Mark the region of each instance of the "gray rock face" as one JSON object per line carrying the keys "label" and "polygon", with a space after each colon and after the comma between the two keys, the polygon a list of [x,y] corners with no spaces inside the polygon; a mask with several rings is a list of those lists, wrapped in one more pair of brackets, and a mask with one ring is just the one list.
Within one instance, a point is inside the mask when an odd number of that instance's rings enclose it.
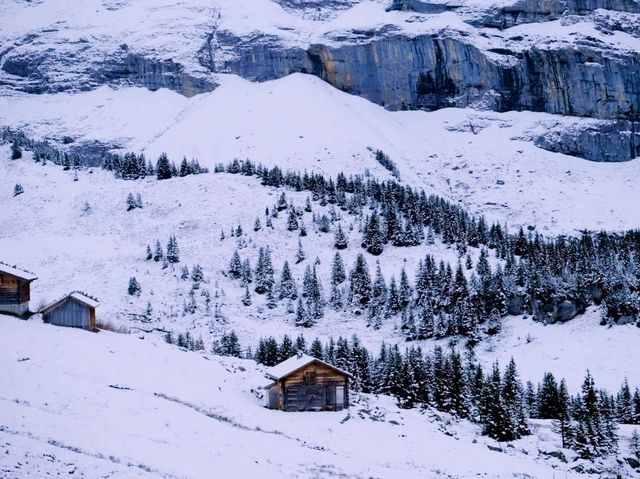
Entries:
{"label": "gray rock face", "polygon": [[482,51],[458,35],[426,35],[414,37],[368,32],[372,40],[339,46],[313,45],[307,49],[280,47],[275,38],[247,41],[227,33],[223,39],[234,46],[237,56],[220,68],[211,63],[205,65],[213,71],[235,73],[255,81],[275,79],[296,72],[310,73],[318,76],[341,90],[364,97],[389,109],[420,108],[434,109],[453,106],[462,107],[479,104],[498,111],[528,110],[575,116],[640,121],[640,84],[637,80],[640,70],[640,54],[608,52],[591,40],[582,41],[579,49],[571,47],[548,49],[532,47],[521,52],[499,49],[488,52]]}
{"label": "gray rock face", "polygon": [[551,151],[570,155],[593,161],[606,162],[615,162],[628,161],[640,156],[640,123],[625,121],[604,121],[571,128],[550,128],[548,132],[534,139],[534,144],[539,147]]}
{"label": "gray rock face", "polygon": [[124,44],[115,52],[104,53],[88,45],[83,49],[70,51],[49,49],[31,48],[26,44],[0,54],[0,85],[6,85],[30,93],[49,93],[68,90],[89,90],[105,83],[137,85],[154,90],[165,87],[187,96],[213,90],[216,85],[209,75],[199,75],[188,71],[181,65],[171,60],[161,60],[130,52]]}

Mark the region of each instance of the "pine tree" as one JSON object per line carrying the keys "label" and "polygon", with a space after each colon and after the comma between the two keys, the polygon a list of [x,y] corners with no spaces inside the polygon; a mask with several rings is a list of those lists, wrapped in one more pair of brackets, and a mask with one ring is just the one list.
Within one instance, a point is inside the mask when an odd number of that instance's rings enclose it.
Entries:
{"label": "pine tree", "polygon": [[272,266],[270,250],[267,248],[260,247],[258,255],[258,259],[255,270],[255,291],[259,294],[263,294],[269,291],[273,288],[274,280],[274,271]]}
{"label": "pine tree", "polygon": [[164,259],[164,256],[162,247],[159,241],[159,240],[156,241],[155,252],[153,258],[154,261],[158,262]]}
{"label": "pine tree", "polygon": [[630,438],[629,447],[629,451],[632,456],[638,461],[640,461],[640,434],[636,428],[633,432]]}
{"label": "pine tree", "polygon": [[237,250],[235,250],[231,259],[228,270],[229,275],[231,279],[239,279],[242,275],[242,264],[241,259]]}
{"label": "pine tree", "polygon": [[313,325],[313,323],[305,309],[304,305],[302,301],[302,297],[299,297],[296,309],[296,314],[295,325],[299,327],[309,327]]}
{"label": "pine tree", "polygon": [[260,231],[262,228],[260,220],[257,216],[254,223],[254,225],[253,230],[256,232]]}
{"label": "pine tree", "polygon": [[399,306],[401,311],[406,310],[410,305],[412,301],[413,293],[404,265],[401,270],[399,290],[398,289],[399,301]]}
{"label": "pine tree", "polygon": [[169,263],[178,263],[180,260],[179,253],[180,253],[176,238],[174,235],[171,235],[168,242],[167,247],[167,251],[166,258]]}
{"label": "pine tree", "polygon": [[334,236],[334,245],[336,249],[340,250],[348,248],[348,243],[346,235],[342,229],[341,225],[339,222]]}
{"label": "pine tree", "polygon": [[634,410],[631,391],[626,377],[616,399],[617,418],[620,423],[627,424],[633,424],[634,420]]}
{"label": "pine tree", "polygon": [[156,174],[158,180],[170,179],[172,176],[171,166],[168,158],[166,154],[162,153],[159,158],[156,165]]}
{"label": "pine tree", "polygon": [[562,379],[558,389],[558,400],[557,419],[553,421],[553,431],[560,435],[562,448],[568,448],[572,442],[573,436],[573,429],[569,409],[569,404],[570,400],[565,381]]}
{"label": "pine tree", "polygon": [[15,197],[24,193],[24,189],[21,184],[17,184],[14,186],[13,195]]}
{"label": "pine tree", "polygon": [[537,400],[538,408],[538,416],[542,419],[559,419],[562,413],[558,387],[554,375],[547,372],[544,375],[542,384],[539,389]]}
{"label": "pine tree", "polygon": [[134,277],[130,277],[128,285],[128,294],[132,296],[138,296],[140,295],[142,290],[140,285],[136,278]]}
{"label": "pine tree", "polygon": [[368,324],[375,329],[379,329],[382,324],[385,311],[385,306],[387,294],[387,287],[381,270],[380,263],[377,261],[376,273],[371,292],[371,298],[368,309]]}
{"label": "pine tree", "polygon": [[16,160],[22,158],[22,150],[20,146],[17,141],[14,140],[11,147],[11,158],[12,160]]}
{"label": "pine tree", "polygon": [[248,257],[242,263],[241,274],[242,282],[243,286],[246,286],[253,281],[252,270]]}
{"label": "pine tree", "polygon": [[295,355],[297,351],[294,344],[289,336],[285,334],[283,337],[282,342],[278,349],[278,354],[279,362],[285,361]]}
{"label": "pine tree", "polygon": [[365,228],[363,232],[363,236],[361,246],[367,250],[371,255],[379,255],[384,251],[383,238],[379,218],[377,211],[374,211],[369,218]]}
{"label": "pine tree", "polygon": [[131,192],[130,192],[127,197],[126,204],[127,202],[127,211],[130,211],[136,208],[137,207],[136,205],[135,198]]}
{"label": "pine tree", "polygon": [[321,341],[317,338],[312,342],[312,343],[310,347],[309,354],[309,355],[318,359],[322,360],[324,359],[323,348]]}
{"label": "pine tree", "polygon": [[219,340],[213,341],[211,352],[217,355],[223,356],[242,357],[242,352],[241,347],[236,333],[233,330],[228,333],[224,333]]}
{"label": "pine tree", "polygon": [[289,210],[288,218],[287,223],[287,230],[290,231],[294,231],[298,229],[299,228],[298,219],[297,215],[294,208],[292,206]]}
{"label": "pine tree", "polygon": [[143,208],[144,206],[141,194],[139,193],[136,194],[135,203],[135,207],[138,208]]}
{"label": "pine tree", "polygon": [[350,281],[349,302],[355,306],[364,306],[368,305],[371,295],[371,282],[369,274],[369,270],[365,259],[363,255],[359,253],[349,277]]}
{"label": "pine tree", "polygon": [[509,414],[509,420],[508,427],[513,438],[518,438],[529,433],[527,422],[526,405],[524,399],[524,391],[518,377],[515,362],[512,357],[508,364],[503,378],[502,397]]}
{"label": "pine tree", "polygon": [[298,264],[305,260],[306,257],[303,249],[301,241],[299,239],[298,244],[298,248],[297,250],[295,263]]}
{"label": "pine tree", "polygon": [[185,280],[189,278],[189,270],[187,266],[186,265],[182,267],[181,272],[180,278],[183,280]]}
{"label": "pine tree", "polygon": [[146,251],[146,255],[145,259],[148,261],[152,259],[153,258],[153,254],[150,246],[148,245],[147,244]]}
{"label": "pine tree", "polygon": [[278,288],[279,292],[279,299],[284,299],[286,298],[294,300],[297,299],[297,290],[295,282],[287,260],[283,266],[279,286]]}
{"label": "pine tree", "polygon": [[251,297],[248,286],[245,286],[245,291],[244,295],[242,299],[242,304],[245,306],[250,306],[252,303]]}

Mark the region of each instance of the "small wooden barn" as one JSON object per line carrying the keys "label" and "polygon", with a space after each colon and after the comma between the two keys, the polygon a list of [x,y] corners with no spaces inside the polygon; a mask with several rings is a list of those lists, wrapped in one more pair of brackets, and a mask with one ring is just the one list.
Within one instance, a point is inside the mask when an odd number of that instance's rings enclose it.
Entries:
{"label": "small wooden barn", "polygon": [[100,304],[97,300],[81,292],[73,292],[40,310],[43,316],[44,322],[60,326],[84,328],[85,329],[94,329],[96,326],[95,308]]}
{"label": "small wooden barn", "polygon": [[9,313],[22,316],[29,311],[30,291],[30,284],[38,278],[33,274],[8,265],[0,262],[0,312]]}
{"label": "small wooden barn", "polygon": [[278,409],[286,411],[337,411],[348,407],[349,403],[348,390],[350,374],[314,357],[304,354],[298,354],[269,369],[265,375],[273,382],[264,387],[267,392],[267,406],[271,409]]}

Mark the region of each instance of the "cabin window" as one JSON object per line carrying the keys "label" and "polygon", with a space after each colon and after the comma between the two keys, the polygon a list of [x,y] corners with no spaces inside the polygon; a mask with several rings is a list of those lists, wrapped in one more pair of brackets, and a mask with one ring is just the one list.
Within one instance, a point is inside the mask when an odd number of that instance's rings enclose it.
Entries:
{"label": "cabin window", "polygon": [[306,385],[314,385],[316,382],[316,375],[315,371],[306,371],[304,374],[304,381]]}

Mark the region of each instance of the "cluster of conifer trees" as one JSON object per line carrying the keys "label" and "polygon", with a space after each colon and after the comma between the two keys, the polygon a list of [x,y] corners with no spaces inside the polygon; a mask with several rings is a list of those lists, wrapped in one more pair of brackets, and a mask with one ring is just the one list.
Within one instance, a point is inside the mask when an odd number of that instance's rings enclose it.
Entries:
{"label": "cluster of conifer trees", "polygon": [[157,160],[155,167],[149,159],[148,163],[143,152],[137,156],[135,153],[127,153],[123,156],[115,155],[111,155],[106,158],[102,165],[103,169],[114,172],[115,177],[127,180],[133,180],[146,177],[151,177],[155,176],[158,180],[168,179],[174,177],[182,177],[194,174],[208,173],[208,169],[200,166],[198,161],[194,159],[188,162],[184,157],[178,168],[174,162],[169,160],[168,156],[163,152]]}
{"label": "cluster of conifer trees", "polygon": [[[552,419],[554,428],[561,436],[564,447],[575,449],[582,458],[600,457],[617,452],[617,423],[640,424],[640,389],[632,393],[626,380],[616,396],[596,388],[592,375],[587,371],[580,393],[570,397],[564,380],[557,382],[552,373],[546,373],[541,383],[536,386],[529,382],[525,385],[520,381],[515,363],[512,359],[503,371],[497,363],[486,373],[470,351],[463,356],[453,348],[446,350],[438,346],[427,354],[418,347],[409,347],[402,353],[397,345],[391,346],[382,345],[377,355],[372,355],[355,334],[351,340],[340,337],[336,342],[332,337],[324,344],[317,338],[309,345],[301,334],[294,341],[286,334],[280,342],[272,337],[261,339],[254,353],[248,352],[258,362],[270,367],[292,356],[298,351],[304,351],[352,374],[352,389],[366,393],[387,394],[396,398],[399,406],[404,408],[428,406],[480,424],[485,434],[502,441],[513,440],[529,433],[527,418]],[[228,350],[218,348],[215,353],[240,356],[237,336],[233,348]]]}
{"label": "cluster of conifer trees", "polygon": [[[386,245],[409,246],[431,242],[436,235],[443,243],[456,247],[462,262],[469,247],[480,248],[499,257],[500,265],[490,274],[477,272],[477,283],[469,287],[469,297],[453,301],[445,299],[447,314],[453,314],[454,308],[463,309],[465,302],[484,302],[482,316],[529,313],[534,314],[538,319],[565,320],[583,312],[590,304],[602,305],[603,322],[628,322],[637,320],[640,310],[640,231],[632,230],[622,233],[592,232],[585,231],[575,237],[562,236],[547,238],[536,232],[520,230],[514,234],[498,223],[489,224],[484,218],[471,216],[461,207],[435,195],[430,195],[394,181],[380,181],[371,177],[338,175],[335,180],[315,173],[283,172],[279,167],[267,168],[249,161],[235,160],[226,166],[218,165],[214,171],[261,177],[263,186],[288,187],[298,191],[310,191],[312,199],[323,205],[329,204],[360,219],[364,226],[361,246],[374,255],[382,253]],[[423,267],[430,271],[425,277],[433,274],[434,266],[430,260]],[[445,274],[455,276],[451,267],[444,264]]]}

